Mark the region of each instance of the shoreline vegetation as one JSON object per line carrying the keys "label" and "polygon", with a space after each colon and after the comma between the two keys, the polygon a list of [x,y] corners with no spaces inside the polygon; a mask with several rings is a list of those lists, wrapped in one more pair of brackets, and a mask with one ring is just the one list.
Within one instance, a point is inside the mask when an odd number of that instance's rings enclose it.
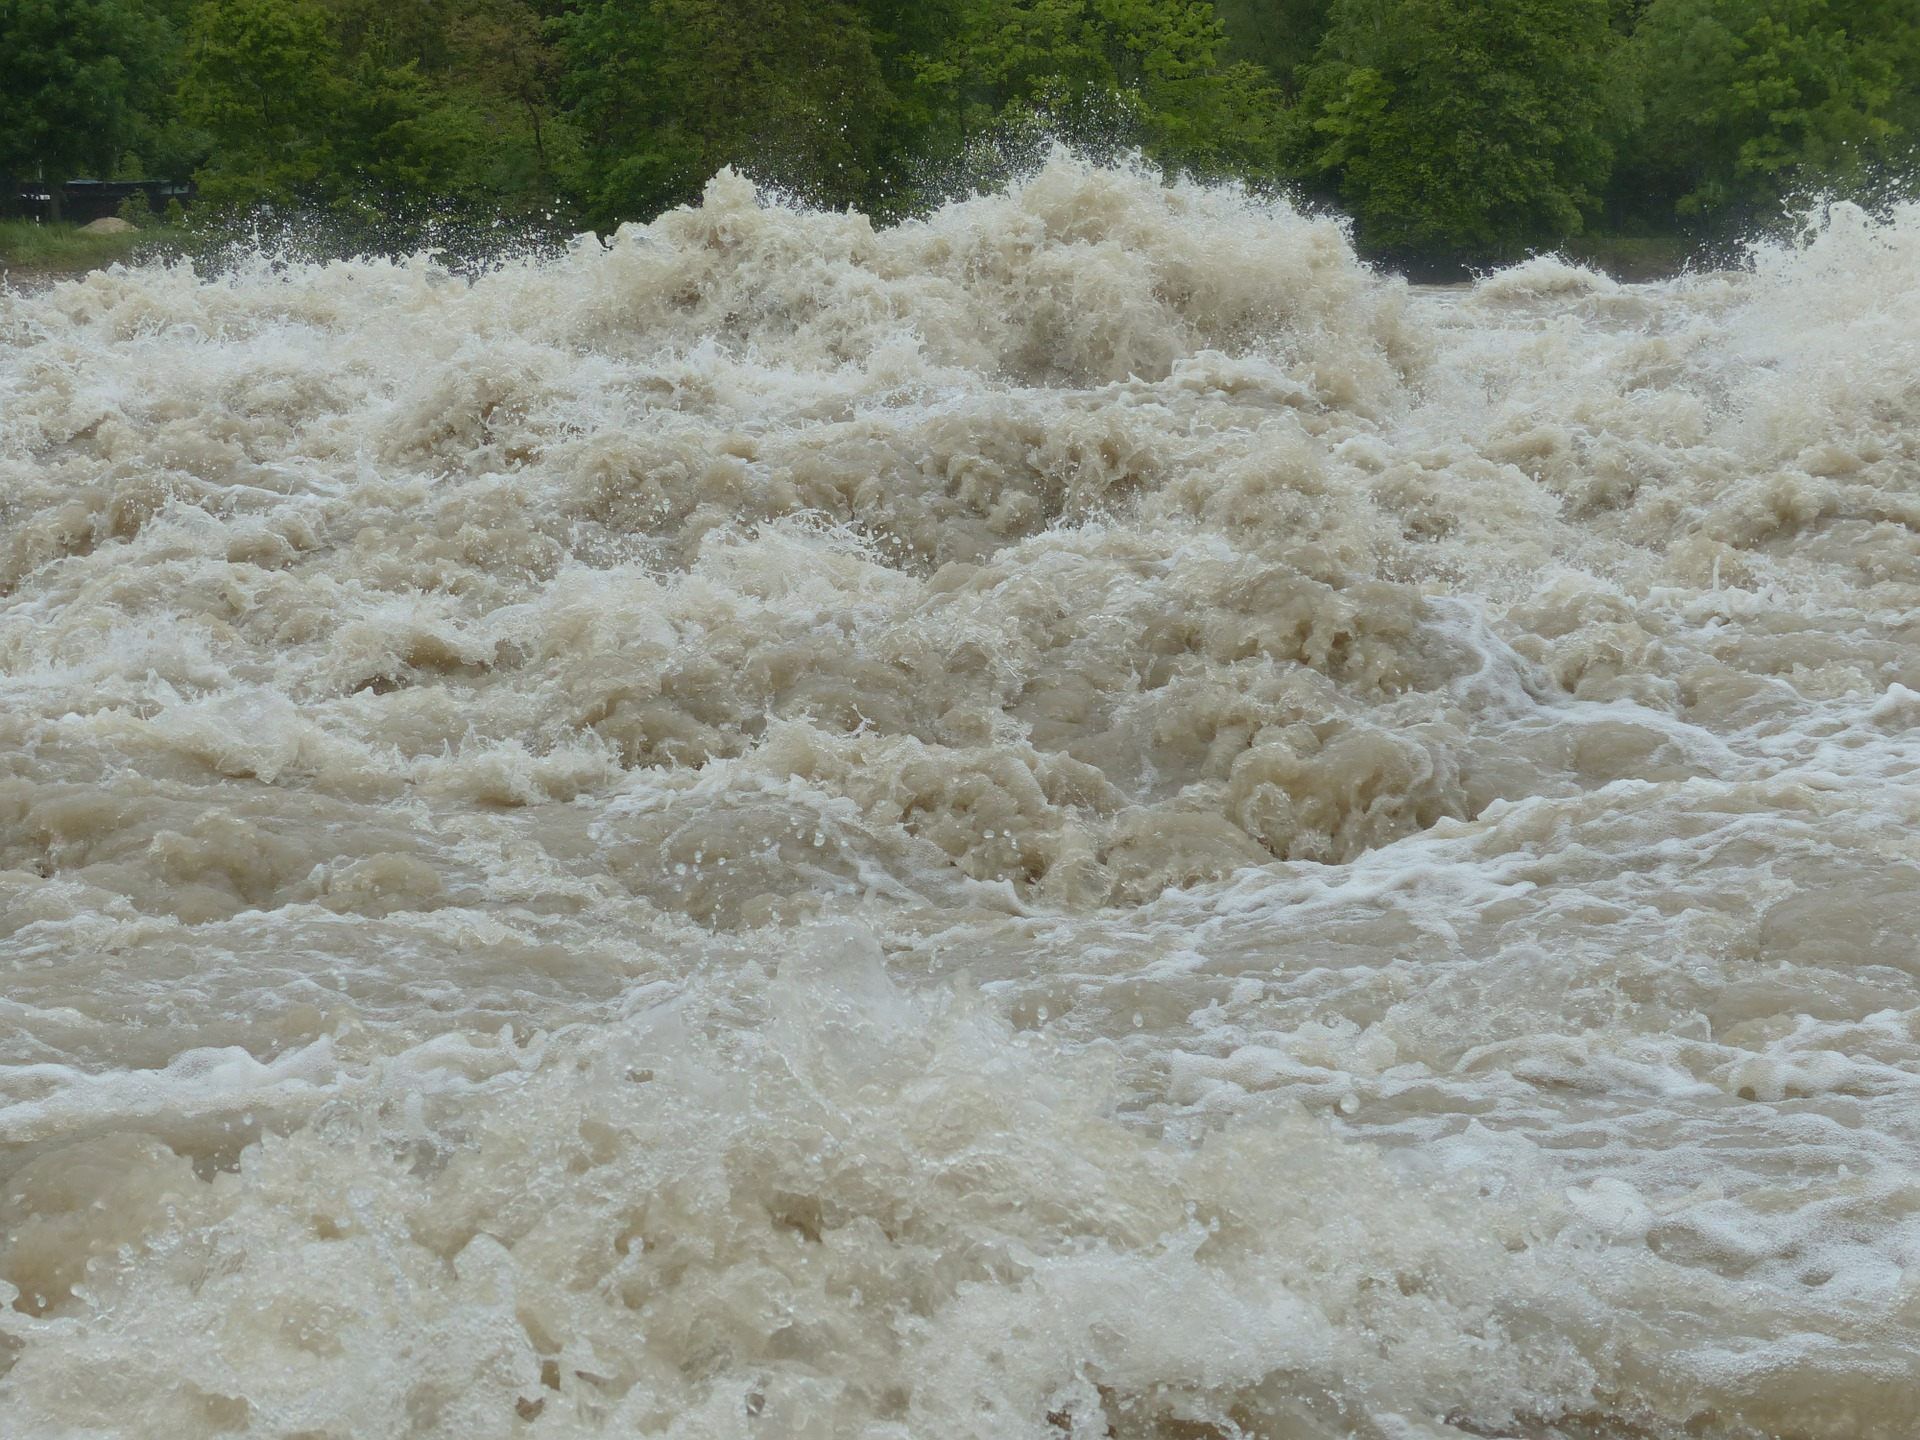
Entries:
{"label": "shoreline vegetation", "polygon": [[1882,206],[1913,195],[1920,144],[1920,30],[1904,0],[584,0],[0,0],[0,48],[17,80],[0,93],[0,176],[194,179],[197,230],[213,233],[264,210],[310,223],[334,252],[399,253],[449,228],[523,234],[541,240],[643,220],[697,199],[706,180],[729,164],[780,194],[893,222],[1021,172],[1058,141],[1097,161],[1138,154],[1164,171],[1278,189],[1350,216],[1364,257],[1419,278],[1452,278],[1555,252],[1634,277],[1673,269],[1680,256],[1722,255],[1831,199]]}
{"label": "shoreline vegetation", "polygon": [[159,224],[119,233],[88,232],[83,226],[18,220],[0,221],[0,278],[25,277],[67,278],[107,266],[173,255],[185,249],[186,237],[181,228]]}
{"label": "shoreline vegetation", "polygon": [[[127,232],[95,234],[76,224],[9,220],[0,222],[0,285],[44,283],[75,278],[117,264],[133,264],[194,254],[205,237],[190,226],[156,223]],[[1701,250],[1683,237],[1631,237],[1585,236],[1547,253],[1600,272],[1621,283],[1642,283],[1670,279],[1701,263]],[[1383,267],[1417,282],[1460,278],[1448,270],[1429,275],[1416,267]]]}

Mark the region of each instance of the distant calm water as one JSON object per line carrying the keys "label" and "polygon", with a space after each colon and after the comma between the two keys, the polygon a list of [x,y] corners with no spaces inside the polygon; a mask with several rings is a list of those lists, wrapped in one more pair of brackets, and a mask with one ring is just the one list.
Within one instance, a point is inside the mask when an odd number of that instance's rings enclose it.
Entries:
{"label": "distant calm water", "polygon": [[1912,1437],[1920,1299],[1920,210],[1879,224],[1848,208],[1746,272],[1631,288],[1543,259],[1458,291],[1416,292],[1362,269],[1333,222],[1059,159],[1028,182],[897,229],[776,207],[724,174],[701,206],[565,257],[458,280],[427,262],[118,271],[0,299],[0,1434],[41,1437],[1326,1437]]}

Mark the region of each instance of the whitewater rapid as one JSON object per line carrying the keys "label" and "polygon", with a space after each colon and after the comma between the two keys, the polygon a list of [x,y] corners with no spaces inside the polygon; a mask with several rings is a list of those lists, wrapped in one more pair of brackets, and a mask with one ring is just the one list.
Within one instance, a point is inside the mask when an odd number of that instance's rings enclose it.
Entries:
{"label": "whitewater rapid", "polygon": [[564,254],[457,275],[435,261],[123,268],[0,300],[0,1432],[11,1440],[444,1437],[1247,1437],[1912,1440],[1920,1372],[1920,208],[1877,219],[1842,205],[1740,270],[1632,287],[1544,258],[1452,292],[1419,292],[1359,265],[1339,224],[1271,202],[1058,156],[1030,179],[896,228],[780,206],[724,173],[699,205]]}

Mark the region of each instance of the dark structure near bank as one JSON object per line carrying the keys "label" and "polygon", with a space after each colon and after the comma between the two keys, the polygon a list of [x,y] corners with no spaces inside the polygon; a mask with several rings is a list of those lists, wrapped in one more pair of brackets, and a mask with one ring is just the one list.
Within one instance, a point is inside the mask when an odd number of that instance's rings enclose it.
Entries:
{"label": "dark structure near bank", "polygon": [[152,215],[162,215],[173,200],[188,207],[198,189],[191,181],[124,181],[70,180],[57,187],[48,182],[0,179],[0,219],[60,220],[80,224],[120,214],[128,199],[141,198]]}

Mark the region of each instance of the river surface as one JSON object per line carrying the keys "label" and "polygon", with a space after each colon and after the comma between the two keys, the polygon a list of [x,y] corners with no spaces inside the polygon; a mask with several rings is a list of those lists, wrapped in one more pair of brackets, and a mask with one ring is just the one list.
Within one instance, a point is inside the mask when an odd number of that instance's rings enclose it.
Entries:
{"label": "river surface", "polygon": [[1920,1375],[1920,210],[1877,221],[1844,205],[1739,271],[1633,287],[1545,258],[1453,291],[1420,292],[1361,267],[1335,222],[1060,157],[1027,181],[898,228],[781,207],[724,173],[697,207],[561,256],[458,277],[431,261],[115,270],[0,299],[0,1432],[13,1440],[659,1437],[1911,1440]]}

